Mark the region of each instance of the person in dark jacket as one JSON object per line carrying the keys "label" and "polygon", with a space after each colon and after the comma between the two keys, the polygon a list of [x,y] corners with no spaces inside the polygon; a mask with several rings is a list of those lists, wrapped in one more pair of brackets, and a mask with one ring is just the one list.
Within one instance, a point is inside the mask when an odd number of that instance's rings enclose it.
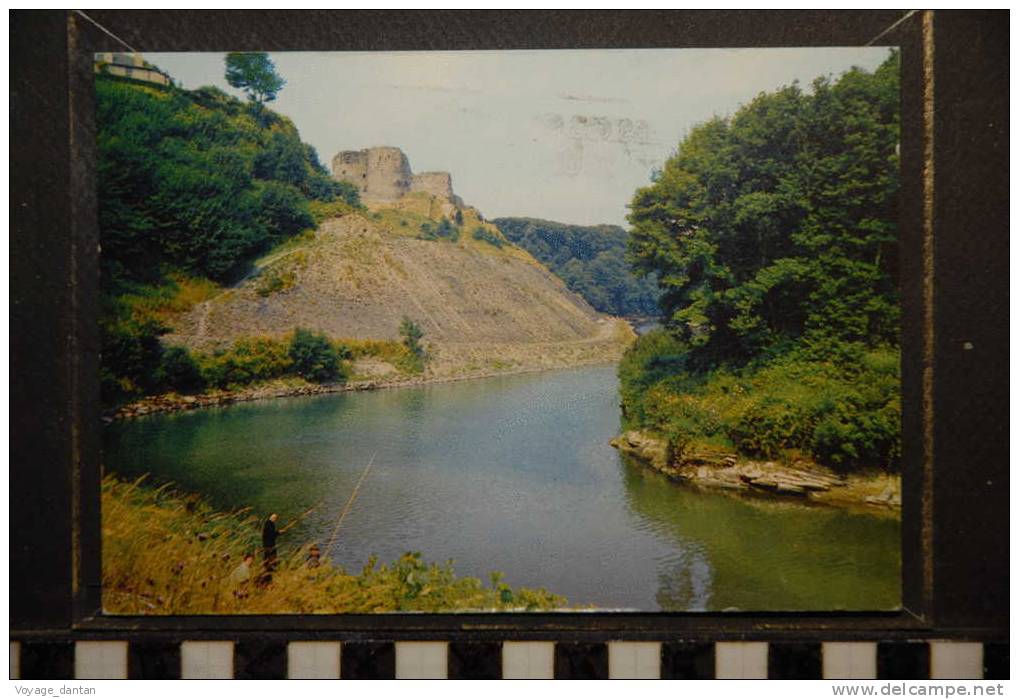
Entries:
{"label": "person in dark jacket", "polygon": [[276,567],[277,557],[276,541],[279,535],[276,525],[278,517],[277,513],[272,513],[264,523],[262,533],[262,542],[264,562],[264,566],[267,572],[271,572]]}

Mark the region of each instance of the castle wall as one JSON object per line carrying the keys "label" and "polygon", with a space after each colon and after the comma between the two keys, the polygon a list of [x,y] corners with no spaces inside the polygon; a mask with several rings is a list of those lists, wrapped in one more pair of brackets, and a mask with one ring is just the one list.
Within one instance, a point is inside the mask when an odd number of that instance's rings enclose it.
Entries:
{"label": "castle wall", "polygon": [[412,175],[408,159],[399,148],[384,147],[367,149],[367,184],[366,195],[372,198],[390,201],[396,200],[406,194],[410,189]]}
{"label": "castle wall", "polygon": [[453,192],[450,173],[444,172],[426,172],[413,175],[411,183],[410,191],[415,192],[420,191],[447,199],[452,199],[454,195]]}
{"label": "castle wall", "polygon": [[360,194],[364,195],[367,184],[367,151],[343,151],[334,156],[332,163],[333,177],[338,180],[347,182],[357,187]]}
{"label": "castle wall", "polygon": [[376,147],[358,151],[342,151],[335,156],[332,163],[333,175],[336,179],[348,182],[357,186],[361,195],[367,198],[389,201],[396,201],[410,190],[412,175],[408,160],[400,149],[392,147]]}
{"label": "castle wall", "polygon": [[384,201],[396,201],[410,192],[424,192],[452,203],[453,207],[463,207],[463,202],[453,193],[451,175],[446,172],[429,172],[413,174],[408,159],[398,147],[374,147],[357,151],[340,151],[332,160],[332,171],[334,178],[355,185],[363,198]]}

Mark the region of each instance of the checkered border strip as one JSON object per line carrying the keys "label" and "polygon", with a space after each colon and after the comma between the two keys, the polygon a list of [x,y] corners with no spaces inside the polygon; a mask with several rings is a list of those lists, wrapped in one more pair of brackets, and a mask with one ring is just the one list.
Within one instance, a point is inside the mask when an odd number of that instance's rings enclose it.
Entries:
{"label": "checkered border strip", "polygon": [[129,641],[107,640],[58,641],[26,640],[10,643],[10,679],[476,679],[862,679],[913,680],[933,679],[1008,680],[1009,644],[949,641],[805,642],[705,642],[693,641],[592,643],[536,641],[476,642],[419,641],[345,642],[324,640],[283,642],[257,641]]}

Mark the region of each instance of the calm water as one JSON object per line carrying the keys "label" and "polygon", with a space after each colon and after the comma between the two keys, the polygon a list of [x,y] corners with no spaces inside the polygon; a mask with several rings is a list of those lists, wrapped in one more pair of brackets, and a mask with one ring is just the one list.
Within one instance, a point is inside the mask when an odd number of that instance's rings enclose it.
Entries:
{"label": "calm water", "polygon": [[899,605],[899,522],[837,510],[690,491],[622,459],[606,442],[620,430],[615,367],[608,366],[403,389],[275,400],[119,422],[106,429],[106,468],[127,477],[145,473],[207,495],[218,508],[253,507],[256,513],[280,512],[282,524],[319,502],[324,503],[287,536],[295,541],[325,541],[366,464],[374,457],[373,466],[329,556],[354,571],[372,554],[390,562],[406,551],[419,551],[430,561],[454,560],[457,573],[486,578],[491,570],[503,571],[510,585],[544,587],[567,597],[570,603],[645,610],[767,610],[888,609]]}

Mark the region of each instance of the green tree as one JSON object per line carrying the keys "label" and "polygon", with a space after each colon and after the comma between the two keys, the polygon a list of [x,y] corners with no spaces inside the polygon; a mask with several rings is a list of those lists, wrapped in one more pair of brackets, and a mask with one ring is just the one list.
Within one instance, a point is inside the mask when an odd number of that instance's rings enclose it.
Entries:
{"label": "green tree", "polygon": [[164,349],[162,353],[161,362],[157,375],[157,381],[162,387],[186,393],[201,391],[205,386],[205,382],[198,365],[187,348],[179,346],[171,346]]}
{"label": "green tree", "polygon": [[528,251],[564,281],[569,289],[579,294],[598,311],[621,316],[650,315],[658,313],[657,299],[658,295],[654,275],[639,277],[633,273],[626,260],[627,231],[621,227],[608,225],[590,226],[579,226],[538,219],[506,217],[492,220],[506,238]]}
{"label": "green tree", "polygon": [[657,274],[666,325],[690,346],[694,361],[705,368],[727,363],[743,364],[763,355],[775,355],[807,340],[818,346],[833,342],[889,345],[897,343],[898,313],[896,228],[898,180],[898,54],[893,54],[873,74],[855,68],[834,81],[818,78],[807,95],[795,85],[756,98],[729,119],[717,118],[693,129],[651,185],[637,191],[631,204],[629,253],[640,271]]}
{"label": "green tree", "polygon": [[238,53],[233,52],[227,54],[225,60],[226,70],[225,77],[229,85],[244,91],[257,110],[261,110],[265,103],[274,101],[286,82],[277,72],[274,63],[265,52]]}
{"label": "green tree", "polygon": [[478,226],[474,230],[472,234],[473,239],[480,241],[485,242],[498,248],[502,248],[505,242],[499,235],[482,226]]}
{"label": "green tree", "polygon": [[896,470],[901,456],[897,242],[898,155],[898,55],[894,53],[874,72],[852,69],[835,80],[821,78],[806,93],[794,85],[757,97],[728,119],[717,118],[693,128],[649,185],[637,191],[631,204],[629,254],[638,269],[658,277],[664,328],[640,337],[619,365],[624,421],[664,436],[676,455],[688,444],[721,445],[747,455],[778,459],[792,453],[809,454],[818,462],[844,470],[873,467]]}
{"label": "green tree", "polygon": [[443,239],[455,242],[459,239],[459,229],[454,226],[447,217],[443,217],[437,224],[427,221],[421,224],[419,237],[425,240],[436,240]]}
{"label": "green tree", "polygon": [[325,335],[319,334],[299,327],[294,332],[290,345],[288,354],[293,363],[294,370],[301,376],[310,381],[317,382],[323,382],[334,381],[342,377],[339,352]]}
{"label": "green tree", "polygon": [[101,390],[104,403],[113,404],[127,398],[133,398],[151,391],[156,387],[154,378],[159,367],[162,353],[159,336],[166,328],[150,322],[138,323],[131,321],[117,324],[107,322],[101,324],[101,355],[103,363],[101,374]]}
{"label": "green tree", "polygon": [[399,330],[403,345],[413,354],[420,359],[424,358],[425,352],[423,347],[419,342],[424,336],[424,332],[418,324],[408,317],[405,316],[402,320]]}

